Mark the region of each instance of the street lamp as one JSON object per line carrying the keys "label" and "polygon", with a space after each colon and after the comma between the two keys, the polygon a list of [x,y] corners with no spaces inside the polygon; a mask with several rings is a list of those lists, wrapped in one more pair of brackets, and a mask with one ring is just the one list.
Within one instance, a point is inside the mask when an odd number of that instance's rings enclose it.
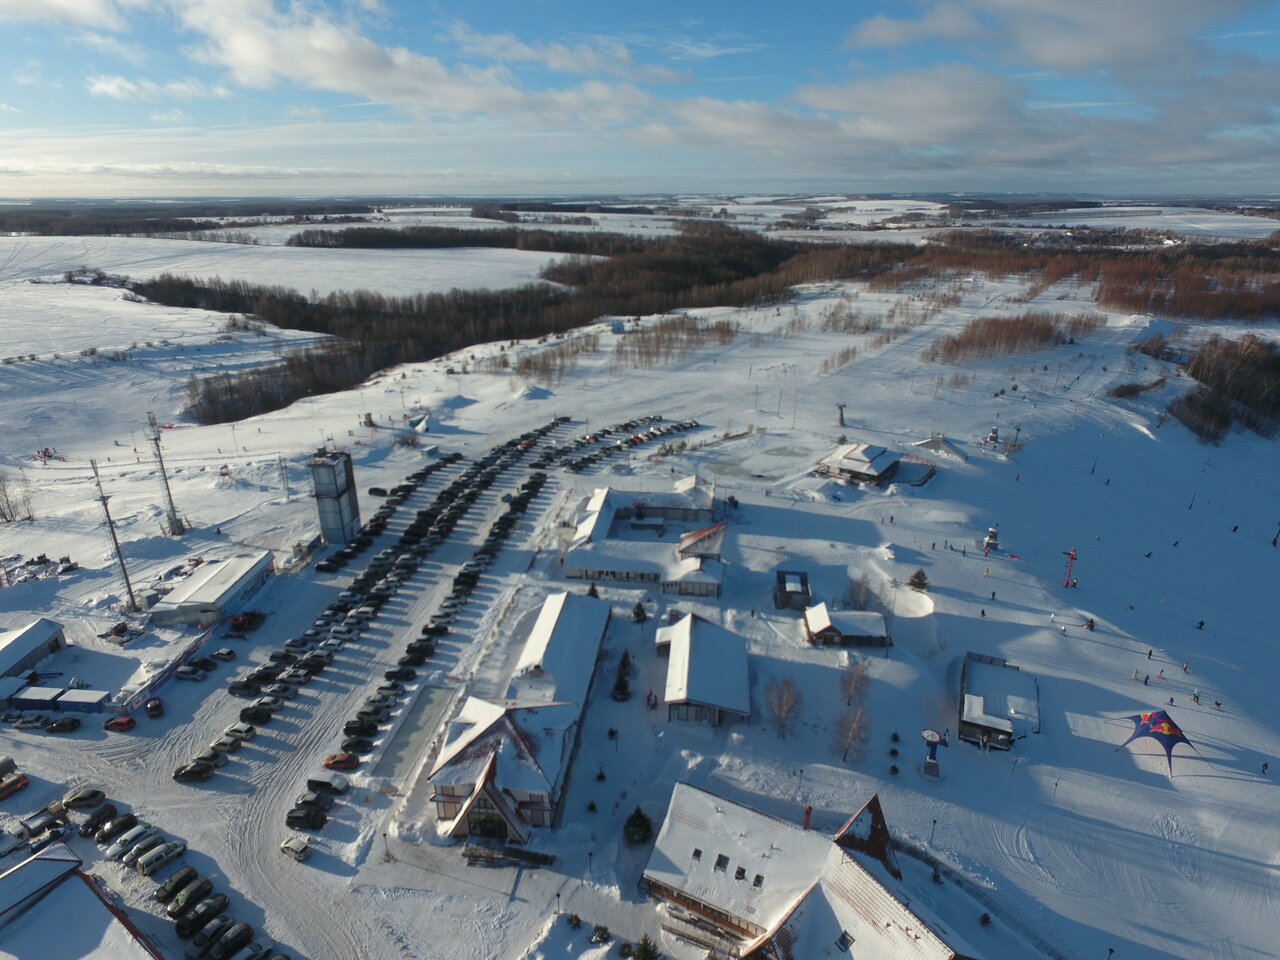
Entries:
{"label": "street lamp", "polygon": [[388,834],[383,831],[382,837],[384,841],[384,853],[385,859],[389,861],[391,858],[388,841]]}
{"label": "street lamp", "polygon": [[556,892],[556,912],[558,915],[561,911],[560,906],[561,895],[560,892]]}
{"label": "street lamp", "polygon": [[929,844],[932,845],[934,837],[934,832],[936,829],[937,820],[933,818],[932,822],[931,831],[929,839]]}

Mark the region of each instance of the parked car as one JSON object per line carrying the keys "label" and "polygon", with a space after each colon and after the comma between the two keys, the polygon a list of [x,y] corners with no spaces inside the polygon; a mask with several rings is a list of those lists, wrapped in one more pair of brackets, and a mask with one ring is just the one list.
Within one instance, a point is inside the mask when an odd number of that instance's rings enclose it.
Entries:
{"label": "parked car", "polygon": [[262,689],[262,693],[268,697],[282,699],[292,699],[297,693],[297,687],[286,683],[277,682],[267,685]]}
{"label": "parked car", "polygon": [[417,667],[424,665],[427,658],[425,654],[419,653],[411,653],[400,657],[396,662],[399,667],[403,668],[408,667],[408,668]]}
{"label": "parked car", "polygon": [[[145,876],[151,876],[160,869],[182,855],[186,849],[186,841],[178,840],[172,840],[164,843],[140,857],[135,865],[135,870]],[[183,870],[192,869],[184,866]],[[181,874],[181,870],[173,876]]]}
{"label": "parked car", "polygon": [[373,748],[373,741],[369,737],[359,736],[349,736],[342,741],[341,746],[342,751],[351,754],[364,754],[372,752]]}
{"label": "parked car", "polygon": [[128,866],[135,865],[138,860],[148,852],[166,842],[165,835],[158,829],[154,828],[141,838],[128,849],[120,858],[122,863]]}
{"label": "parked car", "polygon": [[265,708],[251,705],[242,708],[239,712],[239,720],[244,723],[248,723],[258,725],[269,723],[273,717],[272,712]]}
{"label": "parked car", "polygon": [[359,757],[350,753],[343,752],[327,756],[324,760],[322,764],[326,769],[349,771],[357,768],[361,762]]}
{"label": "parked car", "polygon": [[408,667],[399,667],[391,669],[384,670],[384,678],[388,680],[401,681],[399,682],[411,681],[416,678],[416,671]]}
{"label": "parked car", "polygon": [[116,732],[126,732],[135,728],[137,724],[136,718],[129,716],[117,716],[106,721],[103,726],[105,730]]}
{"label": "parked car", "polygon": [[389,710],[393,707],[395,702],[394,698],[384,694],[378,693],[365,697],[364,706],[373,708],[384,707]]}
{"label": "parked car", "polygon": [[283,708],[285,704],[283,699],[277,696],[261,696],[253,702],[253,706],[260,707],[274,712],[275,711]]}
{"label": "parked car", "polygon": [[331,809],[335,802],[335,798],[333,794],[308,791],[299,795],[295,801],[295,806],[311,806],[324,811]]}
{"label": "parked car", "polygon": [[225,911],[229,901],[225,894],[218,893],[205,898],[199,902],[196,906],[182,916],[175,925],[175,931],[179,937],[186,939],[192,937],[198,932],[210,921]]}
{"label": "parked car", "polygon": [[104,859],[111,860],[119,860],[130,847],[153,829],[151,825],[145,822],[139,821],[133,826],[118,835],[103,853]]}
{"label": "parked car", "polygon": [[283,674],[280,678],[281,682],[292,684],[296,686],[300,686],[309,682],[311,678],[311,671],[301,667],[296,667]]}
{"label": "parked car", "polygon": [[252,940],[254,932],[249,924],[241,922],[234,925],[225,931],[220,938],[213,943],[209,950],[208,955],[212,960],[229,960],[244,946]]}
{"label": "parked car", "polygon": [[149,718],[157,718],[163,716],[165,711],[163,702],[159,697],[154,697],[147,700],[143,706]]}
{"label": "parked car", "polygon": [[193,681],[201,681],[205,679],[207,675],[205,671],[189,665],[183,665],[175,671],[174,675],[178,680]]}
{"label": "parked car", "polygon": [[274,944],[271,940],[262,941],[252,940],[231,956],[229,960],[268,960],[274,949]]}
{"label": "parked car", "polygon": [[356,716],[357,719],[370,719],[379,724],[387,723],[390,718],[390,708],[384,705],[376,707],[370,706],[366,706],[357,711]]}
{"label": "parked car", "polygon": [[296,651],[286,649],[273,651],[268,654],[268,660],[274,663],[291,665],[298,661],[300,654]]}
{"label": "parked car", "polygon": [[192,761],[178,768],[173,775],[174,780],[180,782],[201,782],[206,781],[212,777],[215,771],[213,764],[201,761]]}
{"label": "parked car", "polygon": [[209,749],[219,753],[226,754],[232,753],[238,751],[242,745],[242,740],[234,736],[226,735],[219,738],[211,743]]}
{"label": "parked car", "polygon": [[344,736],[373,736],[377,734],[378,730],[378,724],[374,721],[370,719],[362,719],[358,718],[345,722],[343,729]]}
{"label": "parked car", "polygon": [[261,687],[258,683],[242,679],[234,681],[228,685],[228,692],[232,695],[242,697],[257,697],[261,692]]}
{"label": "parked car", "polygon": [[217,661],[209,657],[203,656],[191,658],[187,663],[192,667],[207,673],[215,670],[218,666]]}
{"label": "parked car", "polygon": [[119,812],[115,805],[111,803],[107,803],[89,815],[78,831],[81,837],[91,837],[106,823],[117,816]]}
{"label": "parked car", "polygon": [[78,730],[81,725],[81,720],[77,717],[68,716],[57,719],[45,727],[45,732],[55,734],[74,732]]}
{"label": "parked car", "polygon": [[406,692],[406,688],[404,684],[397,680],[388,680],[376,687],[376,692],[380,695],[396,697],[403,697]]}
{"label": "parked car", "polygon": [[252,724],[241,722],[228,726],[224,731],[224,735],[228,737],[232,737],[242,741],[249,740],[256,736],[257,730]]}
{"label": "parked car", "polygon": [[137,816],[132,812],[119,815],[104,823],[95,834],[95,841],[100,844],[104,844],[110,841],[114,841],[117,837],[136,826],[138,822]]}
{"label": "parked car", "polygon": [[157,888],[153,896],[156,901],[162,904],[167,904],[184,888],[191,882],[198,879],[198,873],[194,867],[187,865],[178,870]]}
{"label": "parked car", "polygon": [[225,751],[216,750],[211,746],[207,749],[192,757],[192,762],[197,763],[206,763],[211,765],[216,768],[223,766],[229,761]]}
{"label": "parked car", "polygon": [[193,909],[203,899],[211,894],[213,890],[212,880],[198,876],[179,890],[168,905],[166,911],[169,917],[176,919]]}
{"label": "parked car", "polygon": [[102,790],[94,788],[84,788],[68,793],[62,800],[65,807],[83,809],[97,807],[105,800],[105,795]]}
{"label": "parked car", "polygon": [[325,812],[314,807],[295,807],[287,813],[285,823],[288,828],[293,829],[317,830],[322,828],[327,820]]}
{"label": "parked car", "polygon": [[296,861],[301,862],[307,859],[312,851],[308,840],[302,837],[292,836],[283,840],[279,847],[283,853]]}
{"label": "parked car", "polygon": [[50,722],[50,718],[46,715],[42,714],[37,714],[22,717],[14,723],[14,729],[43,729]]}
{"label": "parked car", "polygon": [[236,922],[229,914],[222,913],[208,921],[206,925],[195,933],[189,946],[184,954],[185,960],[199,960],[204,957],[213,943],[225,933],[228,928]]}
{"label": "parked car", "polygon": [[212,658],[226,662],[236,659],[236,651],[230,648],[224,647],[213,651],[210,655]]}

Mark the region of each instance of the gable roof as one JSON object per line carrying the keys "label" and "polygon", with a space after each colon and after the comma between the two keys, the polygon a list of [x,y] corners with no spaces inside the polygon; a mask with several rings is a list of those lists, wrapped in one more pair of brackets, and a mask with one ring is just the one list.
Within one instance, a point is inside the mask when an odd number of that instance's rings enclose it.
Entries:
{"label": "gable roof", "polygon": [[664,702],[671,703],[690,701],[734,711],[744,715],[749,714],[750,702],[746,641],[743,637],[694,614],[688,614],[675,624],[659,628],[658,644],[668,643],[670,649]]}
{"label": "gable roof", "polygon": [[6,673],[38,647],[47,645],[51,639],[63,629],[62,624],[47,618],[41,617],[21,628],[0,632],[0,674]]}
{"label": "gable roof", "polygon": [[513,672],[507,693],[508,697],[525,702],[531,701],[584,703],[595,669],[600,647],[610,616],[610,604],[597,598],[561,592],[547,597],[525,643]]}
{"label": "gable roof", "polygon": [[682,555],[690,555],[712,557],[718,557],[721,552],[727,530],[727,523],[723,521],[707,527],[685,533],[680,536],[677,547],[677,552]]}
{"label": "gable roof", "polygon": [[881,476],[899,461],[900,455],[880,446],[863,443],[855,443],[837,447],[832,453],[822,459],[821,463],[842,471],[847,471],[872,476]]}
{"label": "gable roof", "polygon": [[833,630],[843,636],[883,637],[887,635],[885,621],[882,614],[872,611],[832,610],[823,602],[806,608],[804,615],[806,626],[810,632],[815,634],[828,630]]}
{"label": "gable roof", "polygon": [[527,843],[530,826],[518,808],[496,783],[497,754],[493,753],[489,756],[482,773],[473,790],[463,803],[453,821],[454,827],[448,832],[452,835],[456,836],[466,832],[462,828],[466,825],[469,812],[482,796],[488,798],[508,826],[517,836],[520,843]]}

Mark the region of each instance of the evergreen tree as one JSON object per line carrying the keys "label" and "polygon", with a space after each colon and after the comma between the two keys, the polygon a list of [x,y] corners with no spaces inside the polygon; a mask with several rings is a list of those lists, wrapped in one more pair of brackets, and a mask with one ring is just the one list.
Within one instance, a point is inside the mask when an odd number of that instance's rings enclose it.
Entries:
{"label": "evergreen tree", "polygon": [[653,825],[651,820],[638,805],[624,823],[623,831],[625,840],[629,846],[638,846],[647,842],[653,837]]}
{"label": "evergreen tree", "polygon": [[598,590],[594,582],[590,584],[587,594],[588,597],[597,598],[599,597]]}
{"label": "evergreen tree", "polygon": [[922,592],[928,590],[928,581],[925,572],[922,568],[918,568],[910,577],[907,582],[912,589]]}
{"label": "evergreen tree", "polygon": [[631,616],[631,621],[638,623],[642,623],[646,621],[649,616],[643,606],[642,602],[637,601],[633,609]]}
{"label": "evergreen tree", "polygon": [[654,942],[646,933],[635,945],[632,955],[633,960],[660,960],[661,955]]}

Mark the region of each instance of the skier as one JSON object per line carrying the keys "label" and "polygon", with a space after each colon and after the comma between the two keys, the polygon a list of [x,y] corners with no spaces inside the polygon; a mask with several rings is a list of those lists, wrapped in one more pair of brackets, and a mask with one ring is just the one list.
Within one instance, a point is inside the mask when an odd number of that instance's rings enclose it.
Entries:
{"label": "skier", "polygon": [[1174,699],[1171,695],[1167,702],[1167,706],[1173,706],[1174,704]]}
{"label": "skier", "polygon": [[1200,620],[1197,625],[1197,629],[1198,629],[1202,630],[1205,622],[1202,620]]}
{"label": "skier", "polygon": [[1152,659],[1153,651],[1153,649],[1149,649],[1147,656],[1147,659],[1150,660]]}
{"label": "skier", "polygon": [[980,612],[980,616],[984,618],[985,618],[985,609],[981,609]]}
{"label": "skier", "polygon": [[1132,674],[1131,679],[1135,681],[1137,680],[1138,676],[1138,671],[1135,669]]}
{"label": "skier", "polygon": [[1164,677],[1164,672],[1162,668],[1158,673],[1158,675],[1157,679],[1163,679]]}
{"label": "skier", "polygon": [[1189,673],[1189,662],[1184,662],[1182,666],[1184,673]]}
{"label": "skier", "polygon": [[1150,675],[1149,674],[1145,676],[1144,677],[1144,681],[1143,679],[1144,686],[1148,686],[1149,684]]}
{"label": "skier", "polygon": [[1261,770],[1263,774],[1267,774],[1269,767],[1269,762],[1263,762],[1262,765]]}
{"label": "skier", "polygon": [[1222,701],[1217,699],[1214,703],[1214,709],[1220,711],[1221,711],[1222,707]]}
{"label": "skier", "polygon": [[1200,693],[1198,690],[1194,690],[1191,696],[1194,703],[1199,704],[1200,700]]}
{"label": "skier", "polygon": [[1065,636],[1067,632],[1067,628],[1065,624],[1061,626],[1061,633],[1064,637]]}
{"label": "skier", "polygon": [[992,591],[991,595],[991,599],[994,601],[996,598],[996,592]]}

